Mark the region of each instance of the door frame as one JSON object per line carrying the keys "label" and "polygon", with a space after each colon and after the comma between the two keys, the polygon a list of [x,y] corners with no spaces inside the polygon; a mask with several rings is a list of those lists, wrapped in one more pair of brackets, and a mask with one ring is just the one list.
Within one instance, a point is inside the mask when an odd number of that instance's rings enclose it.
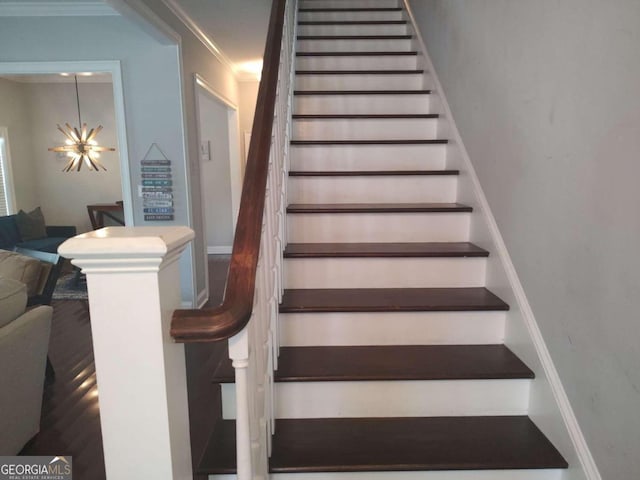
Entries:
{"label": "door frame", "polygon": [[110,73],[112,81],[118,148],[121,176],[121,185],[125,225],[130,226],[134,225],[133,210],[133,195],[130,170],[127,136],[125,113],[124,93],[120,61],[54,61],[32,62],[0,62],[0,75],[20,74],[25,75],[49,74],[77,72]]}

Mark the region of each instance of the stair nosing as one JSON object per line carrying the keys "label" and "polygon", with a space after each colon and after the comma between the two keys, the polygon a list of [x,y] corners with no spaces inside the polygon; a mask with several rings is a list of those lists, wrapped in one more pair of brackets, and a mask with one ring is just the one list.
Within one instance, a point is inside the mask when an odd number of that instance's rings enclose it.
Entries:
{"label": "stair nosing", "polygon": [[384,56],[417,56],[419,52],[415,51],[341,51],[328,51],[324,52],[296,52],[296,56],[303,57],[329,57],[333,56],[340,57],[363,56],[365,57]]}
{"label": "stair nosing", "polygon": [[333,40],[411,40],[414,36],[406,34],[408,35],[299,35],[295,38],[300,41]]}
{"label": "stair nosing", "polygon": [[350,203],[346,204],[289,204],[287,207],[287,213],[415,213],[453,213],[457,212],[466,213],[473,211],[472,207],[457,203],[397,203],[377,204],[355,203]]}
{"label": "stair nosing", "polygon": [[[421,258],[486,258],[490,255],[487,250],[481,248],[470,242],[420,242],[412,243],[408,242],[370,243],[337,243],[288,243],[283,254],[284,258]],[[452,246],[466,246],[467,250],[457,250]],[[402,249],[411,246],[419,248],[412,250]],[[445,247],[439,249],[434,246]],[[450,250],[445,250],[448,245]],[[348,246],[353,248],[344,248]]]}
{"label": "stair nosing", "polygon": [[394,74],[403,75],[415,74],[416,75],[422,74],[426,71],[422,69],[408,70],[296,70],[295,75],[396,75]]}
{"label": "stair nosing", "polygon": [[307,20],[303,21],[298,21],[298,25],[363,25],[406,25],[408,22],[405,20],[363,20],[341,21],[310,21]]}
{"label": "stair nosing", "polygon": [[338,13],[347,12],[373,12],[371,11],[380,12],[398,12],[404,9],[401,7],[364,7],[342,8],[333,8],[327,7],[325,8],[299,8],[298,11],[303,13],[324,12],[334,12]]}
{"label": "stair nosing", "polygon": [[333,170],[335,171],[289,171],[288,175],[292,177],[335,177],[346,176],[350,177],[361,176],[454,176],[459,175],[460,171],[458,170],[389,170],[379,171],[369,170],[341,171]]}
{"label": "stair nosing", "polygon": [[390,119],[436,119],[440,118],[440,114],[435,113],[431,114],[292,114],[292,120],[320,120],[343,119],[348,120],[371,119],[389,120]]}
{"label": "stair nosing", "polygon": [[326,95],[428,95],[432,94],[432,90],[428,89],[398,90],[385,90],[379,89],[381,90],[294,90],[293,95],[303,96]]}
{"label": "stair nosing", "polygon": [[408,139],[366,140],[352,140],[291,140],[290,145],[306,145],[310,146],[315,145],[445,145],[450,141],[446,139],[424,139],[426,140]]}

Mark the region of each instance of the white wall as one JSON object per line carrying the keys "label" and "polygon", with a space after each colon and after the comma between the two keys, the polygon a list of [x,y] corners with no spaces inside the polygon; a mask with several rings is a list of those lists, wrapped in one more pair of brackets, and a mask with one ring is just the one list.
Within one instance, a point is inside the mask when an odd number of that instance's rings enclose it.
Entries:
{"label": "white wall", "polygon": [[26,96],[25,85],[15,82],[0,78],[0,126],[7,127],[8,132],[16,199],[16,211],[22,209],[29,211],[39,205],[39,200],[33,179],[33,166],[32,145],[30,136],[33,131],[30,124]]}
{"label": "white wall", "polygon": [[[122,199],[122,193],[113,97],[113,86],[109,83],[79,83],[82,122],[92,129],[101,124],[104,128],[96,138],[100,145],[116,148],[116,152],[106,152],[101,155],[101,160],[107,171],[89,171],[85,166],[78,172],[62,172],[68,158],[46,150],[50,147],[64,144],[64,137],[56,128],[57,124],[63,125],[67,122],[73,126],[78,125],[75,89],[74,83],[24,83],[30,121],[29,128],[33,162],[30,183],[35,185],[47,224],[52,225],[75,225],[79,233],[92,230],[86,207],[90,203],[112,203]],[[25,188],[25,183],[16,183],[17,190]]]}
{"label": "white wall", "polygon": [[253,123],[256,105],[259,84],[258,80],[254,82],[244,81],[239,83],[239,100],[240,122],[240,130],[243,141],[243,159],[245,149],[248,149],[248,145],[244,145],[244,132],[251,132]]}
{"label": "white wall", "polygon": [[640,97],[637,91],[640,84],[640,3],[634,0],[517,2],[502,0],[427,0],[410,2],[474,166],[578,420],[604,480],[636,479],[640,470],[640,336],[637,331],[640,306],[640,256],[636,255],[640,238],[639,191],[637,185],[640,174]]}
{"label": "white wall", "polygon": [[210,143],[210,160],[201,160],[200,165],[202,192],[203,198],[206,229],[206,247],[231,247],[233,243],[233,227],[231,193],[230,150],[229,125],[229,108],[202,89],[198,89],[200,137],[202,141]]}

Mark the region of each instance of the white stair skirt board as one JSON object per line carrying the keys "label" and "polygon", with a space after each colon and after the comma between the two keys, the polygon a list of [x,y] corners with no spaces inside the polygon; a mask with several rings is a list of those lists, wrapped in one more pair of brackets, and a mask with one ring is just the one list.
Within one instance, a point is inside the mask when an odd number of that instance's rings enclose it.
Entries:
{"label": "white stair skirt board", "polygon": [[[333,25],[299,25],[297,34],[301,36],[308,35],[341,35],[406,35],[408,31],[407,24],[349,24],[343,25],[335,24]],[[299,63],[295,67],[300,68]]]}
{"label": "white stair skirt board", "polygon": [[[298,21],[391,21],[404,20],[403,11],[356,11],[330,12],[324,11],[310,12],[300,11],[298,14]],[[316,7],[308,6],[303,8],[318,8]]]}
{"label": "white stair skirt board", "polygon": [[298,56],[296,59],[296,69],[301,70],[409,70],[417,68],[417,55],[357,55],[355,56]]}
{"label": "white stair skirt board", "polygon": [[334,39],[310,40],[302,39],[297,41],[296,51],[301,52],[360,52],[364,51],[373,52],[384,52],[409,51],[413,48],[411,39],[385,39],[381,40],[367,39]]}
{"label": "white stair skirt board", "polygon": [[290,149],[290,171],[347,171],[362,170],[366,171],[397,170],[441,170],[445,168],[448,145],[431,145],[328,145],[318,146],[292,145]]}
{"label": "white stair skirt board", "polygon": [[321,177],[289,176],[288,194],[289,202],[294,203],[386,203],[455,202],[456,194],[457,176],[453,175],[392,175],[388,176],[351,176],[337,177],[329,176]]}
{"label": "white stair skirt board", "polygon": [[[527,413],[530,379],[496,379],[492,380],[378,381],[279,382],[275,384],[275,418],[343,418],[388,417],[461,416],[496,415],[523,415]],[[236,419],[235,384],[222,384],[222,410],[224,419]]]}
{"label": "white stair skirt board", "polygon": [[317,213],[289,214],[287,218],[288,242],[292,243],[389,242],[447,242],[468,241],[470,221],[470,213],[349,213],[331,214]]}
{"label": "white stair skirt board", "polygon": [[503,344],[506,313],[501,311],[462,311],[460,312],[340,312],[318,313],[283,313],[279,314],[280,330],[280,345],[285,346],[338,346],[361,345],[412,345]]}
{"label": "white stair skirt board", "polygon": [[[558,469],[539,469],[537,470],[472,470],[450,471],[401,471],[379,472],[332,472],[310,473],[273,473],[269,475],[269,480],[561,480],[564,470]],[[236,475],[210,475],[208,480],[237,480]]]}
{"label": "white stair skirt board", "polygon": [[299,8],[396,8],[401,6],[398,0],[314,0],[310,1],[302,0],[299,3]]}
{"label": "white stair skirt board", "polygon": [[395,118],[392,119],[294,119],[292,138],[296,140],[365,140],[386,139],[403,140],[420,139],[437,139],[438,129],[438,118]]}
{"label": "white stair skirt board", "polygon": [[426,93],[416,94],[403,94],[399,95],[375,93],[376,94],[359,94],[333,95],[329,94],[311,95],[296,95],[294,101],[294,112],[308,114],[389,114],[393,113],[414,114],[429,113],[430,95]]}
{"label": "white stair skirt board", "polygon": [[393,74],[389,73],[381,74],[370,74],[363,73],[359,74],[300,74],[296,76],[295,85],[295,89],[300,90],[397,90],[407,89],[414,90],[423,88],[424,84],[424,74],[420,73],[404,74]]}
{"label": "white stair skirt board", "polygon": [[360,288],[432,288],[479,287],[485,285],[485,274],[486,258],[293,258],[285,260],[285,288],[352,288],[356,286]]}

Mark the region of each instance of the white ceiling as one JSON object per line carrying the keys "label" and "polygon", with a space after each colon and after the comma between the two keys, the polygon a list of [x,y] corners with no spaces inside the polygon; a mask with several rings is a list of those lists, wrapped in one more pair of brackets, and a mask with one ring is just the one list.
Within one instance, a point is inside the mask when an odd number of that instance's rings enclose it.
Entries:
{"label": "white ceiling", "polygon": [[268,26],[271,4],[271,0],[175,0],[182,8],[222,51],[235,64],[259,60],[263,55]]}

